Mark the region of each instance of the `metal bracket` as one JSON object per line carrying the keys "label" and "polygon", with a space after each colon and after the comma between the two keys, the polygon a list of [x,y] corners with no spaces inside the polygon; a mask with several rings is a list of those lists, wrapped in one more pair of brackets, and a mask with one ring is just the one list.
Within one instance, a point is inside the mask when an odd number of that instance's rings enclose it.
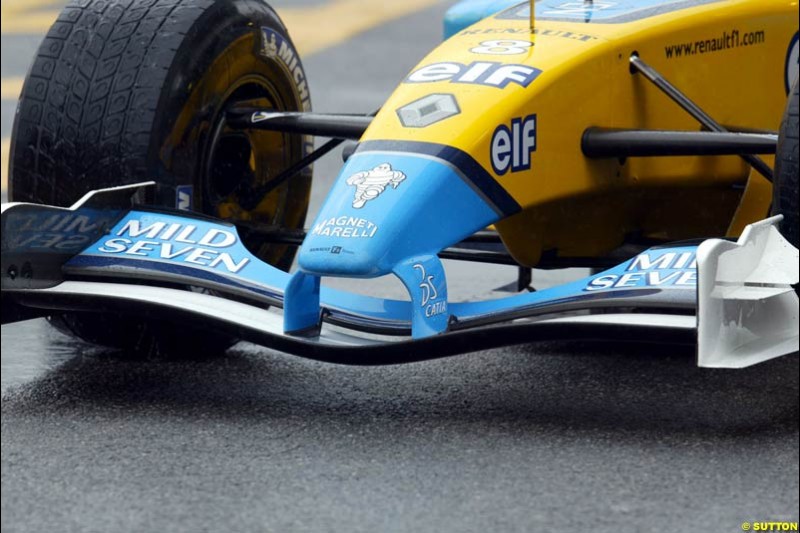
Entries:
{"label": "metal bracket", "polygon": [[[629,59],[632,72],[641,74],[705,127],[713,132],[723,133],[728,131],[677,88],[668,81],[663,76],[634,53]],[[740,156],[749,164],[771,182],[773,178],[773,171],[763,160],[753,154],[745,154]]]}

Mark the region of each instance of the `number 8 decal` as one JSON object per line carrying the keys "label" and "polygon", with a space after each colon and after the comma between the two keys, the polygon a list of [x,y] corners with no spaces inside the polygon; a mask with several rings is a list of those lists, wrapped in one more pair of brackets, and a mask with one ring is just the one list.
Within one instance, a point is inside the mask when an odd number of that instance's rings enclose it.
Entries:
{"label": "number 8 decal", "polygon": [[480,46],[472,48],[470,51],[477,54],[502,55],[507,55],[520,54],[525,52],[534,44],[528,41],[514,40],[493,40],[489,41],[480,42]]}

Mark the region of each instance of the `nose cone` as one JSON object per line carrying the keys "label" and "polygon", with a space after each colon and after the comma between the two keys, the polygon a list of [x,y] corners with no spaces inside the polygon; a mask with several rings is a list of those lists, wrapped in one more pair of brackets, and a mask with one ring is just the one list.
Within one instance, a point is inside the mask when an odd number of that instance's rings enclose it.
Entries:
{"label": "nose cone", "polygon": [[436,253],[494,222],[506,214],[503,210],[509,199],[500,194],[500,206],[475,181],[492,178],[469,176],[455,163],[446,148],[433,145],[415,146],[411,143],[393,143],[390,150],[380,142],[366,142],[346,163],[303,244],[298,259],[300,268],[307,273],[352,277],[374,277],[390,273],[394,267],[404,259],[420,253]]}

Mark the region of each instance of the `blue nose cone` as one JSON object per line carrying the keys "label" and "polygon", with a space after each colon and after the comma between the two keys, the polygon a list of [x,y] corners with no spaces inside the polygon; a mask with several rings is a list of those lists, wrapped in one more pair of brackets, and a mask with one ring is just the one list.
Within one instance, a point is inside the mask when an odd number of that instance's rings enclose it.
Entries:
{"label": "blue nose cone", "polygon": [[[390,273],[397,264],[410,257],[424,253],[434,254],[494,222],[506,214],[503,210],[516,205],[494,181],[469,157],[471,164],[466,170],[458,167],[446,148],[416,142],[419,146],[401,146],[406,150],[359,150],[348,160],[312,226],[297,258],[301,269],[308,274],[353,277],[375,277]],[[500,205],[490,197],[498,195]],[[488,183],[488,193],[481,188]]]}

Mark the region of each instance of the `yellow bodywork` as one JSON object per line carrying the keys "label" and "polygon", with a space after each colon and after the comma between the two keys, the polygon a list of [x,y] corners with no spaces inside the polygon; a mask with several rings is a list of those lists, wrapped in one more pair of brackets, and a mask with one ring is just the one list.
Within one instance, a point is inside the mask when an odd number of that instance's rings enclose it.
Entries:
{"label": "yellow bodywork", "polygon": [[[433,64],[487,62],[528,65],[542,71],[526,88],[516,82],[500,87],[446,80],[423,83],[401,82],[361,140],[423,141],[454,147],[468,153],[490,173],[524,210],[495,224],[511,254],[522,264],[535,265],[545,251],[564,257],[588,257],[605,254],[631,238],[671,240],[724,235],[729,227],[734,234],[746,224],[769,213],[769,184],[756,183],[742,200],[750,168],[738,157],[662,157],[590,160],[581,153],[581,135],[589,126],[668,130],[700,130],[699,124],[640,75],[630,73],[629,57],[635,52],[724,126],[777,131],[786,101],[785,74],[787,51],[798,30],[798,2],[753,0],[712,2],[621,23],[546,20],[539,15],[532,35],[527,17],[514,20],[494,15],[453,36],[425,58],[412,72]],[[536,114],[536,145],[529,169],[500,175],[492,169],[492,136],[499,125]],[[395,110],[434,92],[455,95],[461,113],[423,128],[404,127]],[[529,41],[531,46],[496,54],[487,41]],[[715,50],[713,44],[694,44],[717,39],[738,45]],[[681,44],[693,48],[694,55],[674,52]],[[509,51],[507,42],[498,45],[497,52]]]}

